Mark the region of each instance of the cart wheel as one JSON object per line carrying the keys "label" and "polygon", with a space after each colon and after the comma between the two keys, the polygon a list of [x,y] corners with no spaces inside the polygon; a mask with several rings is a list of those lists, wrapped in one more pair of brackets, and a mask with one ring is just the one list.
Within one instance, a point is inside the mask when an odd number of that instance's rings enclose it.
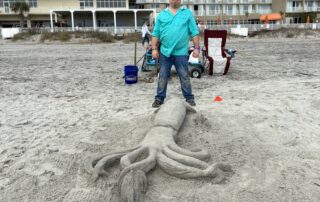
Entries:
{"label": "cart wheel", "polygon": [[191,68],[190,75],[193,79],[194,78],[201,78],[201,70],[198,68],[193,68],[192,70]]}

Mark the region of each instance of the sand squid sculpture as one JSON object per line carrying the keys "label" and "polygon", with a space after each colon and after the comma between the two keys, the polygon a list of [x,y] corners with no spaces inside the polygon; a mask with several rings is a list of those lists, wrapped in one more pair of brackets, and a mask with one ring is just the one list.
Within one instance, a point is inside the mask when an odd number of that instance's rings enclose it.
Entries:
{"label": "sand squid sculpture", "polygon": [[93,178],[96,179],[101,175],[107,175],[106,169],[112,165],[116,161],[120,159],[120,163],[122,170],[119,178],[118,185],[121,201],[140,201],[141,194],[146,191],[147,185],[146,173],[158,165],[162,170],[170,175],[180,178],[188,178],[209,177],[214,178],[217,183],[224,180],[228,173],[232,172],[231,166],[224,164],[217,164],[209,165],[207,162],[210,156],[208,152],[202,149],[188,150],[178,146],[175,141],[178,132],[184,121],[187,111],[196,112],[193,108],[178,98],[174,98],[169,100],[164,104],[160,108],[156,114],[153,127],[147,133],[143,141],[136,147],[122,151],[117,151],[113,152],[93,158],[90,162],[90,167]]}

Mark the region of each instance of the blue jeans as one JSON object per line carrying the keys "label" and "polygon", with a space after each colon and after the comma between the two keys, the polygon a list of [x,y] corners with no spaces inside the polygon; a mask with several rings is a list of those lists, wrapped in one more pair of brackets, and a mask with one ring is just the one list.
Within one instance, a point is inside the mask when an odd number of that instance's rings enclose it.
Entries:
{"label": "blue jeans", "polygon": [[148,45],[149,43],[149,38],[147,34],[142,38],[142,44],[144,47],[144,43],[147,42]]}
{"label": "blue jeans", "polygon": [[157,94],[154,99],[161,101],[162,103],[166,97],[167,85],[171,72],[171,68],[173,64],[175,67],[180,80],[181,89],[184,97],[185,97],[186,101],[189,101],[194,100],[194,96],[192,93],[192,89],[189,75],[188,74],[188,56],[173,56],[167,57],[160,53],[160,68],[158,81]]}

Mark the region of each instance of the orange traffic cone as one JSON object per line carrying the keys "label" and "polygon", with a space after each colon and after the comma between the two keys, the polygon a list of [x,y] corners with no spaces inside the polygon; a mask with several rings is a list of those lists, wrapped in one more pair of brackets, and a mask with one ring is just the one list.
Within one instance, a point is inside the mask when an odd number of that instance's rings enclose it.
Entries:
{"label": "orange traffic cone", "polygon": [[216,96],[214,100],[216,102],[221,102],[223,100],[222,97],[218,96]]}

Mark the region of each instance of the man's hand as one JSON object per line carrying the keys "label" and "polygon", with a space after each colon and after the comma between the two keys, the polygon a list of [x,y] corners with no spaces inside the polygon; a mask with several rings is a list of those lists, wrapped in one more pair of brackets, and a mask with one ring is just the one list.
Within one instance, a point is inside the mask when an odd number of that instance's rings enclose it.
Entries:
{"label": "man's hand", "polygon": [[194,49],[193,51],[193,55],[191,55],[195,58],[198,58],[200,53],[200,50],[198,49]]}
{"label": "man's hand", "polygon": [[158,59],[159,58],[159,54],[158,50],[154,49],[156,50],[152,50],[152,58]]}

